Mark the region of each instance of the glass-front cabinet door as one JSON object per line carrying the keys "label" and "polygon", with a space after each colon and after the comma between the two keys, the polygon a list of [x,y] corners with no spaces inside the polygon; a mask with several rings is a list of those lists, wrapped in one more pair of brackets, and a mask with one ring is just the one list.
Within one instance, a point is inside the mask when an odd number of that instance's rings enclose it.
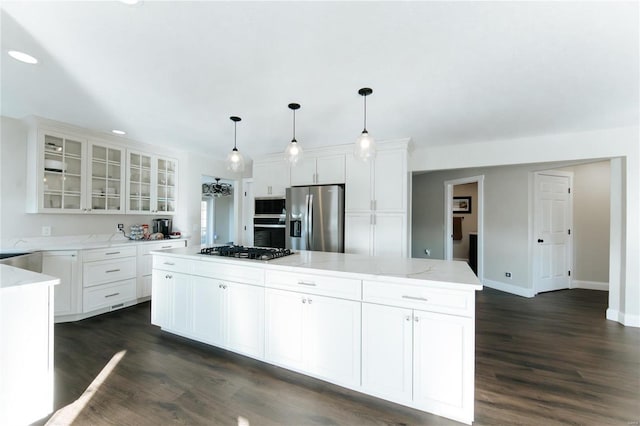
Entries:
{"label": "glass-front cabinet door", "polygon": [[96,143],[90,143],[90,161],[89,165],[90,169],[89,195],[91,199],[90,211],[93,213],[111,213],[113,214],[124,213],[123,196],[125,172],[124,167],[124,149]]}
{"label": "glass-front cabinet door", "polygon": [[176,174],[177,162],[174,160],[163,158],[157,158],[156,181],[156,212],[161,213],[175,213],[176,205]]}
{"label": "glass-front cabinet door", "polygon": [[128,183],[127,206],[127,213],[152,213],[152,156],[137,152],[128,151]]}
{"label": "glass-front cabinet door", "polygon": [[84,179],[83,174],[83,156],[86,145],[86,141],[56,134],[44,133],[41,139],[42,147],[44,153],[42,187],[40,205],[42,211],[51,211],[82,212],[84,203],[83,196]]}

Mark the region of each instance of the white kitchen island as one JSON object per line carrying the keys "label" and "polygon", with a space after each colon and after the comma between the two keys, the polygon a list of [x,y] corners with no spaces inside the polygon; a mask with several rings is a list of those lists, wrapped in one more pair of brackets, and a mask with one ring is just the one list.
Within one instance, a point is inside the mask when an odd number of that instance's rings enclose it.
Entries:
{"label": "white kitchen island", "polygon": [[483,288],[465,262],[419,259],[370,257],[359,255],[303,251],[287,257],[264,261],[201,255],[198,248],[190,247],[153,253],[152,322],[166,331],[229,350],[380,398],[470,424],[474,415],[475,292]]}

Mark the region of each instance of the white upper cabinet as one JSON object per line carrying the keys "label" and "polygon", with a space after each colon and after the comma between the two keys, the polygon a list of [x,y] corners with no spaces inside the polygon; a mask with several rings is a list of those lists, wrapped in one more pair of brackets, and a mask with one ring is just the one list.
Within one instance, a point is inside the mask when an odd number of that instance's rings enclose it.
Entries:
{"label": "white upper cabinet", "polygon": [[157,156],[142,152],[127,150],[128,159],[127,176],[128,183],[126,209],[128,214],[174,214],[176,210],[177,192],[177,172],[178,164],[177,160]]}
{"label": "white upper cabinet", "polygon": [[339,154],[310,155],[304,158],[302,162],[294,166],[291,166],[290,175],[291,173],[291,186],[327,184],[340,184],[345,183],[345,154],[337,153]]}
{"label": "white upper cabinet", "polygon": [[289,168],[286,162],[282,159],[270,159],[268,160],[255,160],[253,166],[253,192],[255,198],[261,197],[284,198],[286,188],[290,186],[289,179]]}
{"label": "white upper cabinet", "polygon": [[90,176],[88,183],[88,194],[90,198],[90,212],[95,213],[105,212],[112,213],[124,213],[125,173],[124,161],[125,159],[125,151],[122,147],[117,147],[106,144],[90,141],[89,148],[88,176]]}

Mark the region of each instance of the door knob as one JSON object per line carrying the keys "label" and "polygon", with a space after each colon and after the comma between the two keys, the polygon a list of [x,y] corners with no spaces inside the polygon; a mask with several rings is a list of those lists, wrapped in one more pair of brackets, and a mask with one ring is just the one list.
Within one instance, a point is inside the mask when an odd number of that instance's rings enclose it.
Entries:
{"label": "door knob", "polygon": [[538,239],[537,241],[538,243],[542,243],[545,241],[542,239]]}

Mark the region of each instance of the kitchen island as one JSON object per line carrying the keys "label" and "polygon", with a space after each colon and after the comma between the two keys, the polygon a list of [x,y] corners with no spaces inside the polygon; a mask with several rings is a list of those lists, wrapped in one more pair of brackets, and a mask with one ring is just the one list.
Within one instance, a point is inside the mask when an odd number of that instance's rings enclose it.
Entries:
{"label": "kitchen island", "polygon": [[266,261],[202,255],[198,248],[190,247],[153,253],[152,294],[152,323],[169,332],[229,350],[380,398],[470,424],[473,420],[474,397],[475,293],[483,287],[466,263],[425,259],[387,258],[335,253],[301,251],[289,256]]}

